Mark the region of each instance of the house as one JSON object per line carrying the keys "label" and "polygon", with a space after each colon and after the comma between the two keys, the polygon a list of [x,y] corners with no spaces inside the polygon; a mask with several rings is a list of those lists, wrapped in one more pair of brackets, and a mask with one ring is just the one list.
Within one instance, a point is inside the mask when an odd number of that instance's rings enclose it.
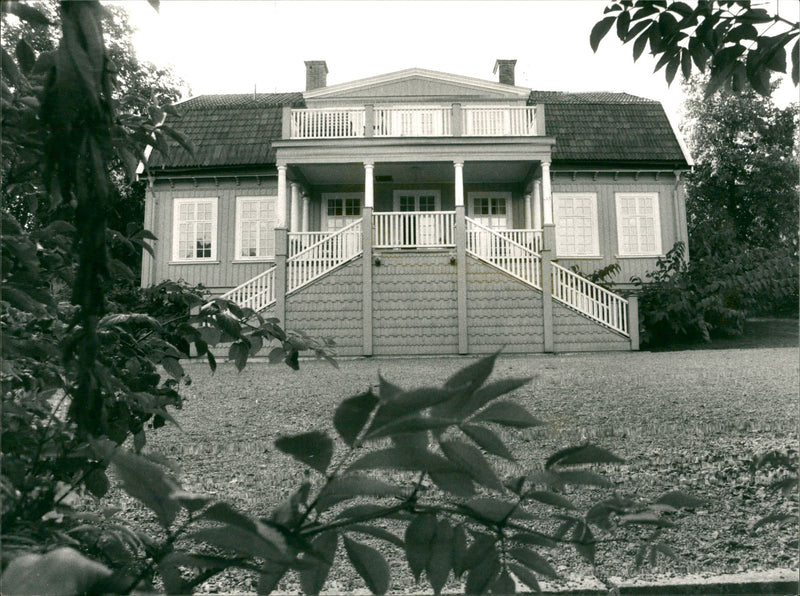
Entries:
{"label": "house", "polygon": [[621,291],[632,275],[643,276],[675,242],[688,240],[681,176],[692,163],[660,103],[622,93],[536,92],[514,84],[515,59],[496,61],[497,82],[414,68],[328,87],[325,61],[306,61],[306,92],[271,94],[203,95],[184,101],[170,124],[195,143],[194,154],[173,145],[168,157],[152,154],[144,225],[156,235],[155,258],[144,255],[142,281],[145,286],[168,278],[203,284],[215,293],[278,317],[286,327],[336,339],[339,355],[486,353],[503,346],[506,352],[523,352],[638,349],[637,298],[604,290],[571,270],[576,264],[584,274],[618,262]]}

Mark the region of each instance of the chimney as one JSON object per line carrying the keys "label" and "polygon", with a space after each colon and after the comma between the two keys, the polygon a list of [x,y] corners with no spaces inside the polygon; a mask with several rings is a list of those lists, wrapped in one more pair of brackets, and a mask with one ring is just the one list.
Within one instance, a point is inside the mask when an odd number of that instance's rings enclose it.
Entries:
{"label": "chimney", "polygon": [[495,64],[493,73],[497,74],[499,69],[499,83],[514,86],[515,82],[514,70],[515,68],[516,60],[498,59]]}
{"label": "chimney", "polygon": [[326,77],[328,73],[327,63],[322,59],[321,61],[305,61],[306,69],[306,91],[310,91],[316,89],[326,87]]}

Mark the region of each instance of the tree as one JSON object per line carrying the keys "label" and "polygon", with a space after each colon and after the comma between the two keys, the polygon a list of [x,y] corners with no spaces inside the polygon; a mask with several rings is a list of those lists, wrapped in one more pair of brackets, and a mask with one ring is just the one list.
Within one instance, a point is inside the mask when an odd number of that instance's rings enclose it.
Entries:
{"label": "tree", "polygon": [[685,79],[689,78],[695,69],[703,72],[710,66],[710,76],[707,88],[709,95],[727,83],[733,91],[740,92],[750,87],[763,96],[770,95],[770,78],[773,73],[787,73],[787,49],[791,47],[791,74],[794,85],[800,83],[800,23],[793,23],[762,8],[753,7],[750,0],[701,0],[693,7],[682,1],[664,0],[615,0],[604,9],[606,16],[595,25],[590,35],[590,43],[594,52],[612,27],[616,26],[616,34],[623,43],[633,43],[633,60],[638,60],[649,43],[651,54],[659,59],[654,70],[665,68],[665,79],[671,84],[680,68]]}

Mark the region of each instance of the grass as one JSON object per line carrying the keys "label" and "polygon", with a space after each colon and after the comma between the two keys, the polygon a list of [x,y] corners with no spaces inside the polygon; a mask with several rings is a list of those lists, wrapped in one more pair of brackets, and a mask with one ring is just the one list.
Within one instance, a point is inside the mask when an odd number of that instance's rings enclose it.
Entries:
{"label": "grass", "polygon": [[[797,525],[782,529],[766,528],[751,537],[746,530],[771,507],[797,508],[796,494],[786,498],[767,491],[763,479],[750,479],[746,465],[753,454],[776,448],[797,447],[798,349],[774,348],[769,349],[522,356],[501,356],[492,378],[533,376],[535,380],[511,395],[549,425],[525,431],[505,433],[512,452],[519,455],[519,467],[500,467],[501,472],[512,474],[538,467],[554,450],[587,440],[612,450],[629,462],[607,471],[620,493],[650,498],[677,487],[709,500],[709,507],[685,518],[666,538],[683,560],[659,568],[663,573],[732,572],[797,566]],[[183,487],[219,496],[254,514],[266,515],[302,481],[303,470],[273,448],[276,437],[314,429],[332,432],[331,419],[337,402],[377,383],[378,373],[406,388],[441,384],[448,376],[472,360],[465,357],[343,360],[338,371],[319,361],[302,362],[300,371],[253,362],[240,374],[229,364],[221,364],[214,376],[200,363],[186,368],[194,381],[186,390],[185,408],[176,415],[183,429],[167,428],[149,434],[149,447],[176,458],[183,468]],[[636,545],[615,545],[597,557],[607,574],[629,577]],[[592,573],[571,551],[552,552],[551,560],[561,572]],[[250,580],[232,572],[205,589],[252,591]],[[345,592],[364,587],[361,581],[337,565],[330,589]],[[393,587],[414,591],[401,555],[392,552]]]}

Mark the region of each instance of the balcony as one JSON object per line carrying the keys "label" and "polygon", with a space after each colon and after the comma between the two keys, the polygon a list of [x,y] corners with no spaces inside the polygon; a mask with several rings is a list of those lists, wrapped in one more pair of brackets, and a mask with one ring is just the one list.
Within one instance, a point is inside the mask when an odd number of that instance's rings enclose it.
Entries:
{"label": "balcony", "polygon": [[459,103],[450,106],[356,107],[344,108],[284,109],[283,139],[342,139],[380,137],[524,137],[540,136],[544,134],[544,110],[542,106],[494,107],[463,106]]}

